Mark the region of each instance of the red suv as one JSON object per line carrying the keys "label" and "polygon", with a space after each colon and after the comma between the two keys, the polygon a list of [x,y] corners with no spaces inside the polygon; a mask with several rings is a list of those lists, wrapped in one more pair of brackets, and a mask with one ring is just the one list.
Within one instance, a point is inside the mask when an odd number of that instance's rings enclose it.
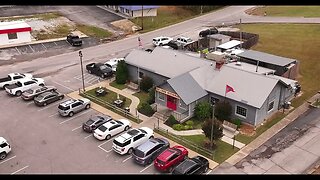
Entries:
{"label": "red suv", "polygon": [[159,171],[166,172],[170,172],[173,170],[174,166],[178,165],[181,162],[188,157],[188,152],[186,148],[182,146],[176,146],[169,148],[162,152],[154,161],[154,165]]}

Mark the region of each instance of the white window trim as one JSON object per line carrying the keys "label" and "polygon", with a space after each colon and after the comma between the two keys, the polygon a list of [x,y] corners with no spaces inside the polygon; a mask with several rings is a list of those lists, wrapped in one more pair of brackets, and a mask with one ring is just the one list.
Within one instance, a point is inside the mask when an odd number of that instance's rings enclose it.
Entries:
{"label": "white window trim", "polygon": [[[238,105],[236,105],[235,110],[235,115],[236,115],[243,118],[247,118],[248,109],[242,106]],[[238,106],[242,108],[246,109],[246,116],[240,115],[242,114],[237,114],[237,108]]]}
{"label": "white window trim", "polygon": [[[267,107],[268,111],[267,110],[268,113],[274,109],[274,106],[275,102],[274,104],[275,100],[273,100],[269,102]],[[273,101],[273,105],[272,109],[269,110],[269,106]]]}
{"label": "white window trim", "polygon": [[[165,102],[165,94],[164,94],[160,92],[158,92],[158,99],[164,102]],[[164,99],[160,99],[160,93],[164,95]]]}
{"label": "white window trim", "polygon": [[182,100],[180,98],[179,103],[179,107],[184,110],[187,110],[188,105],[186,105],[186,108],[184,108],[181,106],[181,102]]}

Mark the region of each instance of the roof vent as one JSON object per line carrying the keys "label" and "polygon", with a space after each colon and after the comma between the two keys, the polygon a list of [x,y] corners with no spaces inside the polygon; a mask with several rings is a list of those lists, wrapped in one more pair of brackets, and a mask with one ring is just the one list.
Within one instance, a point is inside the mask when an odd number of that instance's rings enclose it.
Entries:
{"label": "roof vent", "polygon": [[239,61],[237,61],[236,64],[237,66],[241,66],[241,62]]}

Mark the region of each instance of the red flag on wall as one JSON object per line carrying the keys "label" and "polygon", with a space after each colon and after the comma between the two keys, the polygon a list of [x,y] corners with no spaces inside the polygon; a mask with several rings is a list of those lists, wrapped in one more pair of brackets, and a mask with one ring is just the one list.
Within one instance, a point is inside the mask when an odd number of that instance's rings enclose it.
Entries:
{"label": "red flag on wall", "polygon": [[226,86],[226,92],[225,93],[231,92],[229,91],[236,92],[234,90],[231,86],[227,85]]}

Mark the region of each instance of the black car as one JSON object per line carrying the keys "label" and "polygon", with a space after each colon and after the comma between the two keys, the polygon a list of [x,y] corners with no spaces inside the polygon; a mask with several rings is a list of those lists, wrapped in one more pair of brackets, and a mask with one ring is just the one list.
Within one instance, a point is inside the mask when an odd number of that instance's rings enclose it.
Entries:
{"label": "black car", "polygon": [[175,50],[178,50],[179,47],[178,42],[177,42],[173,40],[170,41],[166,44],[162,45],[164,46],[168,46]]}
{"label": "black car", "polygon": [[218,33],[218,29],[214,27],[215,28],[211,28],[201,31],[199,34],[200,37],[206,37],[208,35],[217,34]]}
{"label": "black car", "polygon": [[201,174],[206,173],[209,167],[209,162],[206,158],[199,156],[195,156],[195,157],[188,159],[187,159],[182,162],[177,166],[176,166],[172,172],[172,174],[187,174],[185,175],[194,174]]}
{"label": "black car", "polygon": [[100,63],[91,63],[86,65],[86,70],[87,68],[88,73],[93,74],[94,74],[101,77],[102,78],[104,78],[109,77],[113,75],[113,73],[112,69],[105,65],[106,64]]}
{"label": "black car", "polygon": [[79,37],[79,36],[71,34],[70,34],[68,35],[67,36],[67,42],[68,42],[73,46],[81,46],[82,45],[82,41]]}
{"label": "black car", "polygon": [[83,130],[90,133],[92,132],[100,126],[105,123],[113,119],[109,116],[101,115],[97,115],[92,117],[82,125]]}
{"label": "black car", "polygon": [[50,92],[45,92],[39,95],[34,98],[34,103],[38,106],[45,106],[56,101],[60,100],[64,98],[64,94],[62,94],[56,91],[48,91]]}

